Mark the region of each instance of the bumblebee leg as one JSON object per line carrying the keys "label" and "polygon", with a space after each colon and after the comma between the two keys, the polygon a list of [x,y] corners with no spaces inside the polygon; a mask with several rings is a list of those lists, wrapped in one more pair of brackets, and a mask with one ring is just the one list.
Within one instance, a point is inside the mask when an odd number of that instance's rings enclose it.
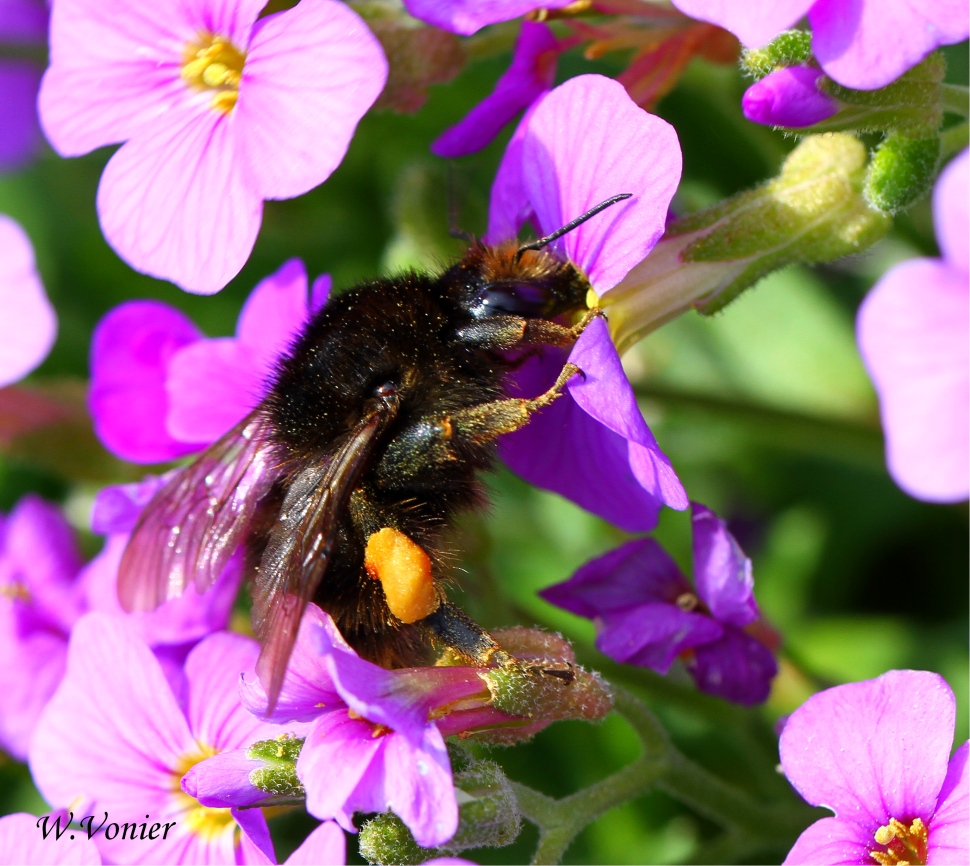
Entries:
{"label": "bumblebee leg", "polygon": [[470,659],[476,664],[484,666],[490,663],[508,664],[513,661],[512,657],[506,652],[472,619],[461,608],[449,601],[444,601],[437,610],[422,621],[437,641],[447,647]]}
{"label": "bumblebee leg", "polygon": [[567,327],[546,319],[521,317],[509,315],[492,316],[459,329],[456,336],[460,340],[486,349],[501,350],[527,345],[571,346],[594,318],[604,316],[602,309],[597,307],[590,310],[572,327]]}

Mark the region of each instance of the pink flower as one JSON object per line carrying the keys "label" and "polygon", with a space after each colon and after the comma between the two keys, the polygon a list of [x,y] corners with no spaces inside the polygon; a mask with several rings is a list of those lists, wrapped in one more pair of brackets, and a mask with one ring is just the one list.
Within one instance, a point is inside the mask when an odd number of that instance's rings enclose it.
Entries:
{"label": "pink flower", "polygon": [[844,86],[857,89],[873,89],[886,86],[919,62],[939,46],[957,43],[967,39],[970,28],[970,15],[964,0],[933,0],[927,3],[907,0],[731,0],[672,0],[675,6],[689,16],[719,25],[735,34],[746,45],[760,48],[781,32],[793,26],[807,14],[813,35],[813,53],[827,75]]}
{"label": "pink flower", "polygon": [[940,676],[926,671],[890,671],[874,680],[839,686],[814,695],[790,716],[780,736],[781,765],[790,782],[810,804],[831,809],[837,815],[819,820],[802,833],[785,860],[786,864],[870,864],[877,863],[964,864],[970,861],[970,784],[967,773],[968,743],[964,743],[951,758],[955,719],[955,702],[952,690]]}
{"label": "pink flower", "polygon": [[794,128],[809,126],[827,119],[839,111],[839,103],[819,89],[818,82],[824,75],[819,69],[806,66],[793,66],[777,69],[747,89],[742,99],[742,107],[745,115],[749,120],[761,124]]}
{"label": "pink flower", "polygon": [[949,164],[936,184],[933,200],[934,220],[942,259],[915,259],[896,266],[885,274],[865,299],[858,313],[857,332],[859,347],[879,395],[889,470],[896,483],[912,496],[932,502],[954,502],[967,499],[970,488],[970,292],[970,208],[968,204],[970,157],[966,150]]}
{"label": "pink flower", "polygon": [[17,56],[18,49],[29,48],[42,50],[46,47],[48,12],[45,0],[0,0],[0,48],[11,47],[13,56],[1,56],[7,52],[0,51],[0,173],[20,169],[33,157],[42,141],[37,114],[37,97],[42,69],[35,61]]}
{"label": "pink flower", "polygon": [[566,7],[575,0],[500,0],[404,0],[404,6],[412,16],[442,29],[462,35],[470,35],[486,25],[514,19],[540,8],[553,9]]}
{"label": "pink flower", "polygon": [[36,266],[30,240],[19,224],[9,217],[0,214],[0,387],[17,381],[29,373],[43,361],[53,345],[57,330],[56,314],[48,300]]}
{"label": "pink flower", "polygon": [[189,0],[179,3],[146,3],[141,0],[57,0],[51,21],[51,64],[44,77],[40,97],[41,120],[49,141],[62,156],[78,156],[105,145],[126,142],[106,166],[98,191],[98,213],[105,236],[118,253],[136,269],[205,295],[218,291],[242,268],[253,246],[260,226],[263,200],[299,196],[326,180],[343,158],[357,123],[383,89],[388,67],[379,44],[357,15],[337,0],[304,0],[292,9],[256,20],[266,0]]}
{"label": "pink flower", "polygon": [[82,833],[67,832],[65,816],[52,816],[55,820],[60,817],[61,823],[55,826],[54,821],[48,818],[49,834],[45,839],[42,831],[44,818],[24,813],[14,813],[0,818],[0,862],[12,864],[47,864],[51,866],[74,864],[78,866],[99,866],[102,862],[100,855],[93,842]]}

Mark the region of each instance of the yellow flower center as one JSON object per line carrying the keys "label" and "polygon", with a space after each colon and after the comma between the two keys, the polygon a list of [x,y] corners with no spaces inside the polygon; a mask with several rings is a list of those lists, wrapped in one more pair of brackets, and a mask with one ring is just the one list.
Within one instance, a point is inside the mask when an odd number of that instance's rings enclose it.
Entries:
{"label": "yellow flower center", "polygon": [[214,110],[227,114],[232,111],[236,103],[246,55],[224,37],[207,33],[201,33],[197,42],[187,44],[183,53],[182,78],[195,90],[213,92],[211,106]]}
{"label": "yellow flower center", "polygon": [[31,594],[27,586],[21,582],[16,581],[0,585],[0,597],[7,598],[13,601],[19,600],[25,603],[29,603],[33,600]]}
{"label": "yellow flower center", "polygon": [[203,806],[193,797],[185,793],[181,788],[181,779],[194,765],[216,754],[218,750],[201,744],[197,753],[185,755],[178,762],[174,770],[172,788],[181,816],[180,824],[182,828],[208,841],[222,836],[235,822],[229,808],[212,808]]}
{"label": "yellow flower center", "polygon": [[916,866],[916,864],[927,864],[927,851],[928,829],[920,818],[914,819],[909,827],[892,817],[888,824],[877,829],[874,835],[875,842],[885,850],[870,851],[871,860],[882,866]]}

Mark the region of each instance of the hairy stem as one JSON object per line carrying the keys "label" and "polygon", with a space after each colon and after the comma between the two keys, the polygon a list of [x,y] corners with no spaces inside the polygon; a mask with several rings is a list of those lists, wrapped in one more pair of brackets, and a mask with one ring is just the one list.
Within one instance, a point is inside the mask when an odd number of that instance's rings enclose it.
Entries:
{"label": "hairy stem", "polygon": [[941,101],[945,111],[951,113],[964,117],[970,116],[970,91],[967,87],[954,84],[941,84],[942,97]]}
{"label": "hairy stem", "polygon": [[964,122],[947,129],[940,134],[941,148],[941,159],[945,161],[950,157],[967,147],[970,142],[970,123]]}

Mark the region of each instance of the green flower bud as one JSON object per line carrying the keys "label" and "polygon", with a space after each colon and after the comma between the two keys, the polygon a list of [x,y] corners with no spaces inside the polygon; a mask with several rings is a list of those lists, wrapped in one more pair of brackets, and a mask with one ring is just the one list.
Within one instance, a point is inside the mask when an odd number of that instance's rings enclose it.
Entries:
{"label": "green flower bud", "polygon": [[397,864],[418,864],[435,856],[436,851],[420,848],[407,827],[395,813],[385,812],[368,821],[361,827],[359,835],[359,850],[362,857],[372,864],[383,866],[397,866]]}
{"label": "green flower bud", "polygon": [[264,761],[264,766],[251,771],[249,778],[254,786],[277,798],[300,799],[305,798],[305,791],[297,776],[295,765],[305,740],[284,734],[275,739],[260,741],[249,747],[246,754],[248,759]]}
{"label": "green flower bud", "polygon": [[480,847],[501,847],[511,844],[518,837],[522,822],[517,799],[505,774],[495,762],[485,760],[475,763],[454,775],[454,779],[459,806],[459,826],[455,836],[440,850],[454,855],[468,849]]}
{"label": "green flower bud", "polygon": [[808,137],[790,154],[776,178],[759,187],[732,197],[709,209],[676,222],[649,256],[629,273],[622,283],[598,300],[608,314],[612,335],[621,352],[667,321],[693,307],[706,316],[716,312],[768,273],[792,263],[815,263],[829,261],[864,250],[886,234],[892,221],[884,211],[871,208],[862,192],[866,172],[867,150],[851,135],[835,133]]}
{"label": "green flower bud", "polygon": [[876,150],[866,175],[864,193],[868,203],[883,211],[893,213],[912,204],[932,188],[940,158],[941,144],[939,137],[913,139],[901,134],[894,134],[887,137]]}
{"label": "green flower bud", "polygon": [[741,60],[742,71],[759,80],[779,68],[806,63],[811,57],[811,33],[803,30],[789,30],[780,34],[765,47],[757,49],[747,49],[742,53]]}

